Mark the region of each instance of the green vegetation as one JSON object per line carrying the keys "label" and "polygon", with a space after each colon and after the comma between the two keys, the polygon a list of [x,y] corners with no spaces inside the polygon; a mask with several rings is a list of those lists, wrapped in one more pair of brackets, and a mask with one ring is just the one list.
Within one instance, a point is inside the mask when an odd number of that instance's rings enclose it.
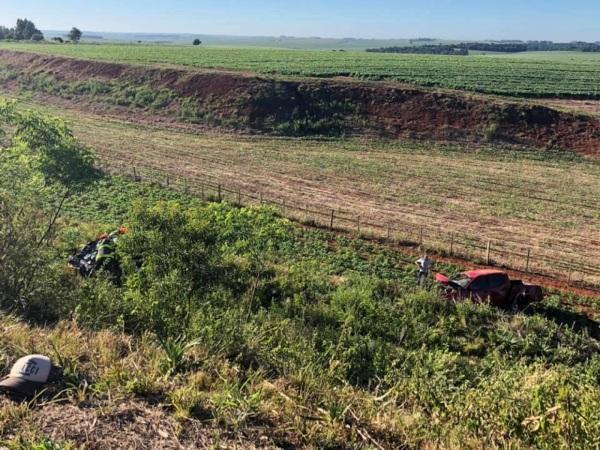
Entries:
{"label": "green vegetation", "polygon": [[[11,177],[0,177],[0,205],[11,213],[0,216],[0,258],[17,272],[0,270],[0,287],[17,280],[18,295],[0,297],[2,309],[31,322],[1,317],[0,370],[3,374],[26,347],[48,354],[65,368],[64,380],[31,404],[0,403],[0,436],[13,436],[1,444],[11,447],[58,448],[58,442],[46,440],[42,429],[60,437],[60,446],[77,445],[73,428],[39,424],[50,410],[72,415],[90,408],[102,409],[100,424],[123,402],[137,402],[150,408],[159,401],[179,424],[179,438],[188,439],[198,421],[216,428],[204,431],[224,438],[249,439],[256,427],[264,430],[273,445],[328,448],[411,447],[447,447],[580,448],[596,446],[600,428],[600,346],[598,325],[562,308],[558,295],[524,313],[512,314],[487,306],[443,301],[435,291],[415,290],[412,259],[361,241],[297,228],[269,208],[241,208],[219,203],[204,204],[157,187],[105,176],[99,179],[91,168],[89,153],[74,141],[63,123],[3,103],[0,112],[5,135],[0,153],[0,170]],[[119,288],[100,278],[85,280],[65,271],[64,262],[70,248],[89,239],[95,233],[125,223],[131,228],[117,249],[124,269],[124,285]],[[24,253],[4,251],[8,248],[35,249]],[[115,418],[112,431],[123,426],[123,420]],[[451,273],[458,268],[439,267]],[[68,170],[58,170],[66,160]]]}
{"label": "green vegetation", "polygon": [[33,22],[27,19],[17,19],[16,26],[10,29],[0,25],[0,40],[31,41],[38,42],[44,40],[43,33],[39,30],[38,30]]}
{"label": "green vegetation", "polygon": [[467,48],[460,47],[455,45],[422,45],[420,46],[394,47],[373,48],[365,50],[369,53],[382,53],[405,54],[418,54],[441,55],[464,56],[468,56],[469,52]]}
{"label": "green vegetation", "polygon": [[567,43],[555,43],[547,41],[533,41],[526,43],[518,41],[516,42],[499,42],[495,43],[479,42],[473,42],[441,45],[443,44],[414,46],[372,48],[366,50],[367,52],[382,53],[430,54],[460,55],[464,56],[468,55],[470,51],[484,52],[517,53],[531,51],[545,51],[600,52],[600,44],[596,43],[577,42]]}
{"label": "green vegetation", "polygon": [[[221,100],[215,95],[204,101],[191,97],[182,98],[169,88],[154,89],[144,84],[129,82],[106,81],[92,77],[81,81],[69,81],[61,80],[49,73],[20,74],[16,71],[8,68],[0,68],[0,82],[17,80],[22,91],[36,93],[47,93],[61,98],[83,100],[127,107],[148,109],[160,115],[174,116],[191,123],[238,128],[243,124],[247,124],[247,118],[219,111]],[[288,118],[277,111],[267,115],[259,126],[270,130],[277,134],[292,136],[321,135],[340,136],[351,130],[353,115],[358,108],[350,102],[327,101],[319,98],[320,93],[306,89],[301,92],[305,98],[304,102],[292,110]],[[253,95],[253,100],[258,103],[285,102],[288,94],[284,89],[276,89],[272,91],[268,89],[256,91]],[[244,101],[241,96],[238,101]]]}
{"label": "green vegetation", "polygon": [[0,102],[0,129],[3,136],[5,127],[12,130],[9,148],[0,148],[0,171],[2,178],[0,185],[0,236],[3,243],[0,250],[0,309],[11,310],[43,311],[61,292],[61,276],[52,264],[57,252],[49,244],[55,239],[54,230],[63,204],[71,195],[75,195],[96,179],[98,173],[92,168],[93,156],[75,140],[70,131],[60,119],[47,119],[34,112],[19,112],[12,103]]}
{"label": "green vegetation", "polygon": [[470,55],[469,51],[500,53],[517,53],[531,51],[569,51],[596,52],[600,51],[600,45],[595,43],[587,43],[583,42],[566,44],[560,44],[549,42],[542,42],[534,41],[526,43],[519,41],[517,42],[497,42],[493,43],[483,42],[467,42],[451,44],[423,45],[419,46],[387,47],[366,49],[367,52],[384,53],[430,54],[460,55],[463,56]]}
{"label": "green vegetation", "polygon": [[114,105],[141,108],[148,108],[154,110],[166,108],[172,103],[176,96],[174,92],[167,89],[153,89],[147,86],[135,84],[101,80],[92,78],[76,82],[71,82],[60,80],[53,75],[47,73],[23,74],[19,75],[16,71],[4,68],[0,70],[0,81],[18,80],[21,87],[25,90],[51,94],[62,98],[73,99],[84,97],[88,97],[90,100]]}
{"label": "green vegetation", "polygon": [[89,59],[140,64],[172,64],[211,69],[238,70],[289,76],[309,76],[324,77],[349,76],[370,80],[396,80],[424,86],[434,86],[505,95],[600,98],[600,54],[569,52],[522,53],[508,57],[504,55],[499,58],[494,55],[459,57],[428,55],[410,55],[378,54],[362,52],[335,52],[265,49],[197,48],[178,46],[143,45],[96,45],[62,46],[50,44],[33,45],[14,43],[1,43],[0,48]]}

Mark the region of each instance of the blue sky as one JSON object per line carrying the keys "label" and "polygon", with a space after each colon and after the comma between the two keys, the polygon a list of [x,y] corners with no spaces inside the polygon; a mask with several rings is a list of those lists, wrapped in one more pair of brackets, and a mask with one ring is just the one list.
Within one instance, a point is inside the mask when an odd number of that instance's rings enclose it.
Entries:
{"label": "blue sky", "polygon": [[88,31],[149,32],[184,32],[206,34],[314,36],[329,37],[394,38],[429,37],[461,39],[547,39],[559,41],[579,40],[600,41],[600,0],[410,0],[371,0],[367,1],[349,0],[179,0],[163,1],[141,0],[0,0],[0,24],[12,25],[18,16],[30,18],[42,29],[63,30],[75,26]]}

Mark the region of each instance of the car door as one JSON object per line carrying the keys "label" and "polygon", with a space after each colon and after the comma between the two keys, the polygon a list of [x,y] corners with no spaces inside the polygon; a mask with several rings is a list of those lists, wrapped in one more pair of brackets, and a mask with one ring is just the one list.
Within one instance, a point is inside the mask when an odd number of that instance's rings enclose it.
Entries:
{"label": "car door", "polygon": [[478,302],[483,302],[488,300],[488,290],[487,288],[488,284],[487,280],[488,276],[479,276],[473,280],[469,286],[469,294],[472,300]]}
{"label": "car door", "polygon": [[498,273],[500,274],[492,274],[487,277],[487,288],[488,294],[490,301],[493,305],[500,306],[505,306],[509,297],[510,291],[510,280],[506,274]]}

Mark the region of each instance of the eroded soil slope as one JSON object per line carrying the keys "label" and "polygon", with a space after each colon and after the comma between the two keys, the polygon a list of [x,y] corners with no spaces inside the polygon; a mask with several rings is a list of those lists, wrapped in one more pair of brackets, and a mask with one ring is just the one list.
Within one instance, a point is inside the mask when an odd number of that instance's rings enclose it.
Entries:
{"label": "eroded soil slope", "polygon": [[514,103],[451,91],[437,91],[396,84],[333,80],[268,78],[249,74],[209,71],[200,72],[175,68],[147,67],[64,58],[0,50],[0,81],[5,89],[23,89],[77,102],[82,107],[101,103],[114,112],[131,116],[164,116],[177,121],[287,135],[374,133],[388,136],[467,141],[499,140],[550,148],[562,148],[588,154],[600,154],[600,118],[560,111],[545,106]]}

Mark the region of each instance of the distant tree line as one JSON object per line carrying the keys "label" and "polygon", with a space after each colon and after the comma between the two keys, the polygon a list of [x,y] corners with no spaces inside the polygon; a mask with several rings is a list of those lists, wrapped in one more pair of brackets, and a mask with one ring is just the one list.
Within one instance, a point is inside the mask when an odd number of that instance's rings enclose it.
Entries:
{"label": "distant tree line", "polygon": [[468,55],[470,50],[490,52],[516,53],[530,51],[569,51],[600,52],[600,42],[591,43],[578,41],[567,43],[557,43],[550,41],[502,41],[489,43],[485,42],[474,42],[454,44],[425,45],[419,46],[391,47],[375,48],[366,50],[367,52],[386,53],[419,54],[455,55],[462,56]]}
{"label": "distant tree line", "polygon": [[395,47],[388,47],[369,49],[365,50],[368,52],[379,53],[391,53],[414,54],[426,54],[449,55],[453,55],[464,56],[468,55],[468,50],[454,45],[443,45],[425,45],[417,46]]}
{"label": "distant tree line", "polygon": [[[0,26],[0,40],[29,41],[40,41],[44,40],[44,34],[37,28],[33,22],[27,19],[18,19],[15,27],[11,28]],[[73,27],[67,36],[72,42],[76,43],[80,41],[83,33],[77,28]],[[65,41],[60,37],[56,37],[51,40],[61,43]]]}
{"label": "distant tree line", "polygon": [[463,43],[459,44],[460,47],[469,50],[492,52],[499,52],[512,53],[525,52],[529,50],[526,44],[522,43],[503,42],[501,43],[485,43],[476,42],[472,43]]}
{"label": "distant tree line", "polygon": [[557,43],[550,41],[527,41],[527,47],[528,51],[572,51],[595,52],[600,52],[600,43],[596,42],[592,43],[580,41],[576,41],[567,43]]}
{"label": "distant tree line", "polygon": [[43,32],[39,31],[33,22],[27,19],[18,19],[15,27],[11,28],[0,26],[0,40],[34,41],[39,41],[44,40]]}

